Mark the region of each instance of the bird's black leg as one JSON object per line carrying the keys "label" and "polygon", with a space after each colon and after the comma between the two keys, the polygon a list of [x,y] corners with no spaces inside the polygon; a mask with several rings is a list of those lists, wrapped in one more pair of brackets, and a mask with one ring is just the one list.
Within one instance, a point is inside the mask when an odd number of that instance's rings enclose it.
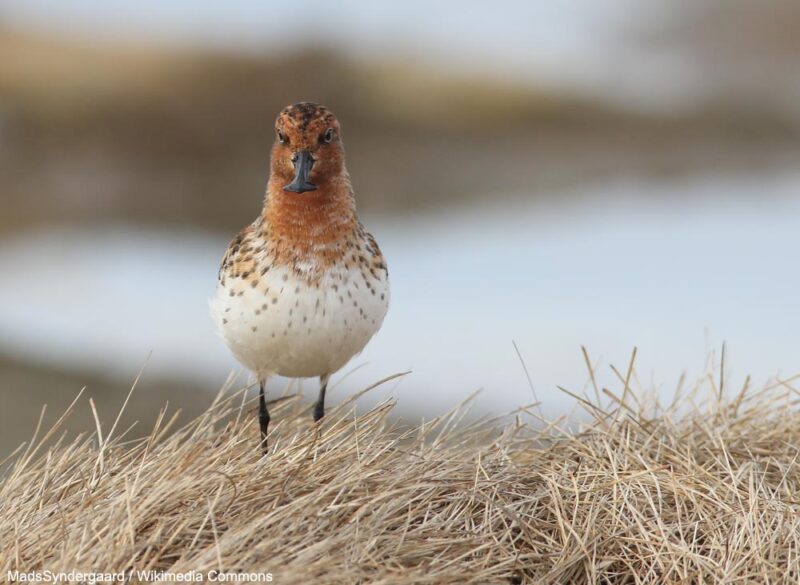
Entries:
{"label": "bird's black leg", "polygon": [[266,379],[259,382],[260,387],[259,398],[259,418],[261,437],[261,445],[264,455],[268,454],[268,446],[267,441],[268,427],[270,420],[270,416],[267,407],[265,397],[265,389]]}
{"label": "bird's black leg", "polygon": [[329,375],[325,375],[320,377],[320,385],[321,383],[318,399],[315,405],[314,412],[314,422],[318,421],[324,417],[325,411],[325,397],[326,391]]}

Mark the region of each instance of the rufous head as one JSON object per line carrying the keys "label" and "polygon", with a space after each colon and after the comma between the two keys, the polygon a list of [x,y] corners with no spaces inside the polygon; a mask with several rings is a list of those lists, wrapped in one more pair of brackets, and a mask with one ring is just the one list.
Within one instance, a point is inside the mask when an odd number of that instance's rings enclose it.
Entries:
{"label": "rufous head", "polygon": [[272,180],[279,182],[284,191],[300,194],[327,186],[331,181],[344,173],[344,152],[340,136],[340,126],[338,120],[326,107],[310,102],[300,102],[282,109],[275,122],[276,140],[272,149]]}

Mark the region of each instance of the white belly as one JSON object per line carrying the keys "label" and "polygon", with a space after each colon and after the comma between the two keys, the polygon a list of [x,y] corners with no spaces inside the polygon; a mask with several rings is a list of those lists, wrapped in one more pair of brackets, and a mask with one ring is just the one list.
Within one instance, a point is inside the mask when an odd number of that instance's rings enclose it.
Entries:
{"label": "white belly", "polygon": [[334,373],[360,352],[380,327],[388,307],[389,295],[388,279],[382,271],[376,280],[367,273],[368,282],[359,270],[330,269],[319,281],[318,286],[309,284],[284,268],[272,268],[255,287],[241,278],[227,278],[224,286],[220,284],[210,304],[213,317],[225,342],[237,359],[260,377],[275,374],[290,377],[311,377]]}

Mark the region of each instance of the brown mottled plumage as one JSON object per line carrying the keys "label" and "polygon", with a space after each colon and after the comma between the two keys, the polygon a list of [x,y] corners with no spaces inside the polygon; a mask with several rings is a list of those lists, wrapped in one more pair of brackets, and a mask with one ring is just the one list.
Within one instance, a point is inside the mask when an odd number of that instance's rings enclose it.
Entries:
{"label": "brown mottled plumage", "polygon": [[376,242],[358,220],[352,187],[346,166],[338,121],[326,107],[306,102],[286,107],[276,119],[276,140],[272,150],[270,177],[262,214],[232,241],[222,261],[216,295],[210,305],[224,340],[237,358],[256,374],[261,385],[261,425],[265,448],[268,419],[264,397],[264,383],[271,374],[295,377],[320,376],[321,384],[320,396],[315,409],[315,420],[323,417],[325,388],[329,376],[360,352],[381,325],[388,306],[388,268]]}

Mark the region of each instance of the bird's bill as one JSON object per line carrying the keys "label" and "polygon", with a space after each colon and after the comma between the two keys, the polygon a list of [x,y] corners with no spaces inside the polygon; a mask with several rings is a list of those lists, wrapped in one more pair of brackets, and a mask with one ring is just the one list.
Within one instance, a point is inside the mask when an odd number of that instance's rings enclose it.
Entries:
{"label": "bird's bill", "polygon": [[309,151],[299,151],[293,158],[293,162],[295,170],[295,176],[292,182],[284,187],[285,191],[300,193],[316,190],[317,186],[309,181],[309,176],[314,160]]}

